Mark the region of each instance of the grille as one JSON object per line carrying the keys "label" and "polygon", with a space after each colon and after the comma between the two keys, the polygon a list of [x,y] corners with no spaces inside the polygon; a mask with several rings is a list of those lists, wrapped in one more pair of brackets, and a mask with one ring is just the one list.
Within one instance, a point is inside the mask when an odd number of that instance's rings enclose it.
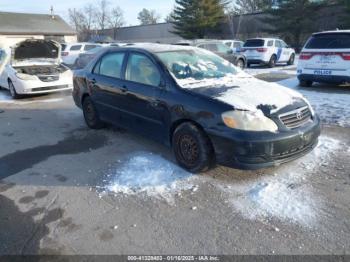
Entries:
{"label": "grille", "polygon": [[30,90],[33,92],[48,91],[59,89],[64,89],[70,87],[67,85],[60,85],[58,86],[44,87],[34,88]]}
{"label": "grille", "polygon": [[292,129],[297,128],[303,125],[311,120],[311,114],[310,110],[308,106],[307,106],[279,115],[279,117],[283,124],[288,128]]}
{"label": "grille", "polygon": [[41,81],[46,82],[50,82],[59,80],[59,75],[39,75],[38,77]]}

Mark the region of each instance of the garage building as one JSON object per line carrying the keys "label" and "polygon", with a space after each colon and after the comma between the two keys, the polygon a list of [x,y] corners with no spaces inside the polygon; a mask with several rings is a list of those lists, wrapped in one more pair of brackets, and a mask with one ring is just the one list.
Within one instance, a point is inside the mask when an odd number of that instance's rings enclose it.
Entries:
{"label": "garage building", "polygon": [[26,39],[50,39],[55,40],[61,43],[77,42],[77,37],[76,33],[61,17],[56,15],[42,14],[14,13],[10,12],[0,12],[0,47],[8,47],[13,45]]}

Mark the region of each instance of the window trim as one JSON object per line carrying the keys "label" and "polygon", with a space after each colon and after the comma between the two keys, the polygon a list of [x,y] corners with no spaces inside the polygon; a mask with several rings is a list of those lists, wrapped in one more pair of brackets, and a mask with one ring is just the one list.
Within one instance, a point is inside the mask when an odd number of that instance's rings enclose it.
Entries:
{"label": "window trim", "polygon": [[[161,68],[160,67],[155,59],[150,55],[146,53],[134,50],[130,50],[132,51],[128,51],[128,53],[126,57],[125,58],[123,69],[124,69],[123,72],[124,80],[131,83],[138,84],[155,88],[164,89],[165,87],[165,83]],[[140,55],[144,56],[149,59],[158,71],[158,72],[160,76],[160,82],[158,86],[151,85],[143,83],[133,81],[126,78],[127,67],[130,59],[132,56],[133,55]]]}

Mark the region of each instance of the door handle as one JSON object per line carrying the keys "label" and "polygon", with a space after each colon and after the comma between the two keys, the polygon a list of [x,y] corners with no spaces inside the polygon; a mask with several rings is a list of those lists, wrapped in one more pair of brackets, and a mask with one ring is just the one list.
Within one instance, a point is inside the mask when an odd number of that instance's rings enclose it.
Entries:
{"label": "door handle", "polygon": [[122,86],[121,89],[122,92],[124,93],[128,92],[128,88],[126,86]]}

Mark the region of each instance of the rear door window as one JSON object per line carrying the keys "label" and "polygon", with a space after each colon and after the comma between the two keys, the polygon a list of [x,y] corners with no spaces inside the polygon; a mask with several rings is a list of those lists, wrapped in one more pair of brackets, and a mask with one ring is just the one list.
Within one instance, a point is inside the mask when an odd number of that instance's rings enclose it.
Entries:
{"label": "rear door window", "polygon": [[208,44],[206,45],[206,49],[207,49],[213,52],[218,52],[219,51],[217,45],[215,44]]}
{"label": "rear door window", "polygon": [[244,45],[244,47],[263,47],[265,42],[263,39],[249,39],[251,40],[247,40]]}
{"label": "rear door window", "polygon": [[72,47],[71,45],[70,51],[79,51],[81,49],[82,45],[73,45]]}
{"label": "rear door window", "polygon": [[240,42],[234,42],[234,43],[233,47],[236,48],[241,48],[242,47],[242,43]]}
{"label": "rear door window", "polygon": [[305,48],[310,49],[350,49],[350,34],[335,33],[333,34],[322,34],[313,36],[307,43],[305,47]]}
{"label": "rear door window", "polygon": [[85,45],[84,50],[87,51],[91,50],[97,47],[97,45]]}
{"label": "rear door window", "polygon": [[160,73],[158,69],[155,65],[149,58],[142,54],[131,54],[128,60],[128,63],[126,71],[126,80],[143,84],[153,86],[159,87],[161,81],[161,77]]}
{"label": "rear door window", "polygon": [[277,40],[275,42],[275,47],[282,48],[282,44],[281,41]]}
{"label": "rear door window", "polygon": [[124,61],[125,53],[121,52],[116,52],[118,53],[110,53],[102,57],[102,58],[95,68],[93,73],[99,74],[105,76],[116,78],[121,78],[123,62]]}

